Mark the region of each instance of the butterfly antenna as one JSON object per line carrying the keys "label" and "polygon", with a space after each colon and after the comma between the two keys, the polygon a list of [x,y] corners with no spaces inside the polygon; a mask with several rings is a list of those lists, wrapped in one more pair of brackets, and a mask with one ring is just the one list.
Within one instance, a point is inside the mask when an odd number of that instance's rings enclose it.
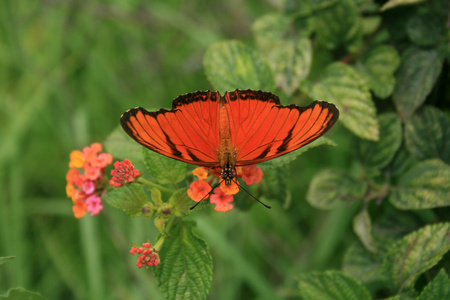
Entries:
{"label": "butterfly antenna", "polygon": [[258,199],[249,192],[244,188],[239,183],[237,180],[233,180],[233,182],[235,182],[239,187],[239,188],[243,190],[254,199],[265,207],[269,209],[271,209],[271,207],[267,205]]}
{"label": "butterfly antenna", "polygon": [[192,210],[204,200],[205,200],[207,196],[211,194],[211,192],[223,182],[223,180],[222,180],[214,186],[211,190],[211,191],[206,194],[205,195],[204,197],[193,206],[189,209]]}

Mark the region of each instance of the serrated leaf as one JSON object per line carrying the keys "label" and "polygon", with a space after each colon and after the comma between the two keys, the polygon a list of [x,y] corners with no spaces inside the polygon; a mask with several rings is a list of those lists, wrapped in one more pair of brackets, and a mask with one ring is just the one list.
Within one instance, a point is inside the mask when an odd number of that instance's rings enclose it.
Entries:
{"label": "serrated leaf", "polygon": [[372,253],[376,253],[378,249],[372,235],[372,226],[370,217],[366,209],[364,209],[357,215],[356,215],[353,221],[353,229],[356,234],[366,249]]}
{"label": "serrated leaf", "polygon": [[421,294],[416,300],[445,299],[450,299],[450,280],[444,269],[441,269],[435,277],[432,282],[429,283],[424,289]]}
{"label": "serrated leaf", "polygon": [[173,212],[177,217],[181,217],[189,214],[190,209],[195,203],[188,197],[187,190],[186,188],[182,188],[174,192],[174,193],[169,200],[169,204],[171,205]]}
{"label": "serrated leaf", "polygon": [[122,210],[128,215],[132,217],[136,217],[141,215],[143,206],[148,203],[147,197],[141,185],[134,184],[130,184],[121,187],[110,190],[102,196],[102,199],[112,206]]}
{"label": "serrated leaf", "polygon": [[352,67],[341,63],[333,63],[327,67],[319,82],[313,85],[309,84],[305,81],[301,84],[301,89],[313,98],[333,102],[337,106],[340,111],[340,122],[349,130],[361,138],[378,141],[379,137],[378,121],[376,117],[376,109],[371,97],[369,90],[364,81]]}
{"label": "serrated leaf", "polygon": [[412,15],[408,21],[406,29],[408,36],[411,41],[417,45],[425,47],[434,45],[438,43],[443,36],[445,32],[445,20],[446,19],[442,20],[433,13],[429,12],[424,14],[416,14]]}
{"label": "serrated leaf", "polygon": [[413,287],[416,280],[421,274],[431,268],[439,262],[444,254],[450,250],[450,223],[440,223],[426,226],[406,236],[391,246],[384,259],[383,266],[386,271],[387,278],[399,291],[409,289]]}
{"label": "serrated leaf", "polygon": [[369,293],[366,288],[355,280],[338,271],[328,271],[320,273],[315,272],[300,274],[298,278],[299,284],[299,293],[303,299],[338,300],[358,300],[371,299]]}
{"label": "serrated leaf", "polygon": [[206,51],[203,61],[206,75],[208,79],[214,87],[216,89],[222,92],[229,91],[233,91],[236,89],[250,89],[270,91],[274,89],[274,80],[272,72],[269,66],[260,54],[252,48],[239,41],[224,41],[213,44]]}
{"label": "serrated leaf", "polygon": [[301,148],[282,156],[262,163],[258,164],[263,170],[266,170],[274,168],[278,168],[287,164],[295,160],[299,156],[312,148],[317,147],[322,145],[337,146],[335,142],[330,139],[325,137],[321,137],[313,142]]}
{"label": "serrated leaf", "polygon": [[369,51],[362,60],[362,64],[356,65],[359,71],[365,79],[369,88],[373,91],[376,96],[383,99],[388,97],[392,94],[395,84],[395,79],[394,74],[400,63],[400,58],[394,47],[383,45],[375,48]]}
{"label": "serrated leaf", "polygon": [[344,201],[352,201],[362,199],[367,189],[367,185],[364,181],[356,179],[344,170],[334,169],[324,169],[315,176],[311,182],[307,194],[307,201],[313,206],[320,209],[330,209],[334,208]]}
{"label": "serrated leaf", "polygon": [[29,291],[23,288],[18,287],[20,288],[13,288],[8,290],[6,296],[1,296],[0,294],[0,299],[11,300],[44,300],[48,299],[44,297],[43,296],[36,292]]}
{"label": "serrated leaf", "polygon": [[415,157],[422,160],[425,159],[438,158],[450,165],[450,120],[442,111],[435,107],[429,106],[425,106],[422,110],[412,116],[405,124],[405,134],[406,146],[409,152]]}
{"label": "serrated leaf", "polygon": [[426,49],[411,48],[406,51],[402,58],[402,62],[400,67],[396,74],[397,83],[393,95],[393,99],[397,109],[402,119],[406,119],[410,117],[418,107],[422,105],[425,99],[432,89],[441,71],[443,63],[443,57],[436,49]]}
{"label": "serrated leaf", "polygon": [[379,171],[385,167],[392,161],[402,142],[402,132],[401,121],[395,113],[384,113],[378,117],[380,137],[379,141],[376,142],[364,140],[359,140],[357,147],[357,151],[359,159],[366,169],[368,174],[378,174]]}
{"label": "serrated leaf", "polygon": [[344,256],[343,260],[342,269],[345,274],[354,278],[358,278],[359,281],[363,283],[378,281],[382,279],[382,275],[380,271],[382,262],[382,255],[372,253],[368,251],[358,242],[350,246]]}
{"label": "serrated leaf", "polygon": [[412,168],[402,176],[401,176],[390,197],[390,202],[399,209],[422,209],[447,206],[450,206],[450,166],[437,159],[433,159],[421,162]]}
{"label": "serrated leaf", "polygon": [[119,126],[107,137],[104,143],[105,151],[113,155],[114,158],[117,159],[122,160],[126,158],[134,162],[142,161],[142,157],[141,146],[125,133],[123,129]]}
{"label": "serrated leaf", "polygon": [[144,160],[144,163],[149,174],[150,174],[161,184],[169,183],[174,184],[180,181],[185,179],[187,175],[187,164],[164,156],[148,149],[142,148]]}
{"label": "serrated leaf", "polygon": [[15,256],[7,256],[5,257],[0,257],[0,265],[1,265],[7,262],[16,258]]}
{"label": "serrated leaf", "polygon": [[161,263],[154,269],[156,279],[161,291],[167,299],[206,299],[209,291],[212,280],[212,259],[206,243],[196,235],[193,231],[195,224],[189,221],[179,221],[169,233],[169,237],[164,243],[159,253]]}
{"label": "serrated leaf", "polygon": [[340,46],[346,46],[349,51],[353,52],[361,42],[362,38],[361,23],[361,17],[354,1],[348,0],[343,0],[339,1],[335,1],[333,5],[329,5],[322,9],[314,11],[313,22],[318,41],[328,49],[332,50]]}

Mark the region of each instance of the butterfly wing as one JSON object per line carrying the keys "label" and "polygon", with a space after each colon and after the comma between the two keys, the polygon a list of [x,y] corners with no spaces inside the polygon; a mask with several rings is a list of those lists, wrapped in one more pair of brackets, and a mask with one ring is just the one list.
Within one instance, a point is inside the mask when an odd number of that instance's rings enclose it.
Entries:
{"label": "butterfly wing", "polygon": [[334,125],[339,116],[339,111],[333,104],[322,101],[315,101],[305,108],[294,105],[283,106],[276,95],[267,92],[248,90],[243,91],[237,90],[224,94],[223,101],[227,108],[230,121],[230,128],[232,143],[237,151],[236,158],[236,166],[241,166],[260,163],[288,153],[308,144],[324,134]]}
{"label": "butterfly wing", "polygon": [[220,95],[218,92],[206,91],[208,92],[198,92],[182,95],[174,99],[171,110],[162,109],[156,112],[149,112],[141,107],[130,109],[121,116],[121,124],[126,133],[140,144],[150,149],[168,157],[192,164],[208,167],[218,167],[217,150],[219,146],[219,122],[218,114]]}

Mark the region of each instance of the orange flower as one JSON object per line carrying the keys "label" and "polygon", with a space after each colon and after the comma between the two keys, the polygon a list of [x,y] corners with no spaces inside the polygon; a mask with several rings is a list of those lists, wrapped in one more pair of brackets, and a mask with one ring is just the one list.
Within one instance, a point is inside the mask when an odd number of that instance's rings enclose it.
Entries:
{"label": "orange flower", "polygon": [[204,167],[198,167],[192,171],[193,175],[198,177],[199,180],[206,180],[209,175],[207,171]]}
{"label": "orange flower", "polygon": [[220,189],[222,190],[225,195],[233,195],[238,193],[239,191],[239,187],[236,183],[236,182],[233,181],[232,180],[230,185],[226,185],[225,182],[226,181],[222,181],[220,185]]}
{"label": "orange flower", "polygon": [[75,218],[81,218],[85,215],[86,211],[86,206],[87,206],[85,202],[81,201],[76,201],[75,203],[74,201],[74,206],[72,208]]}
{"label": "orange flower", "polygon": [[84,157],[82,152],[78,150],[75,150],[70,153],[70,157],[69,168],[82,168],[84,164],[85,160],[85,157]]}
{"label": "orange flower", "polygon": [[208,195],[211,190],[211,186],[204,180],[199,180],[191,183],[190,188],[187,192],[189,197],[193,200],[197,202],[198,202],[209,197],[209,195]]}
{"label": "orange flower", "polygon": [[[224,181],[221,177],[221,168],[216,168],[210,169],[203,167],[199,167],[193,170],[193,175],[197,176],[200,180],[192,182],[188,191],[188,196],[194,201],[198,202],[209,197],[208,193],[211,191],[211,186],[216,179],[220,184],[219,188],[214,189],[214,194],[211,195],[210,202],[216,204],[215,210],[223,212],[231,210],[234,206],[228,203],[234,200],[232,195],[236,194],[240,191],[240,186],[236,179],[241,178],[249,185],[261,182],[263,174],[262,170],[255,165],[240,167],[236,167],[235,172],[235,179],[231,181],[231,185],[226,185]],[[204,181],[209,177],[211,178],[207,181]],[[225,196],[231,196],[230,198]]]}

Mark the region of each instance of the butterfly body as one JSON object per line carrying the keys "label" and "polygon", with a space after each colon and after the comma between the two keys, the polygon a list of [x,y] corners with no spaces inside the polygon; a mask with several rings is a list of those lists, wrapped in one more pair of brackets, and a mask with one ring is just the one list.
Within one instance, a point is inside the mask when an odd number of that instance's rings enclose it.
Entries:
{"label": "butterfly body", "polygon": [[255,164],[275,158],[295,150],[311,142],[321,136],[333,126],[338,119],[339,111],[333,104],[322,101],[316,101],[305,107],[300,107],[292,104],[287,106],[281,105],[277,96],[268,92],[249,90],[236,90],[232,92],[227,92],[222,96],[217,92],[210,91],[190,93],[177,97],[173,101],[171,110],[162,109],[156,112],[149,112],[140,107],[131,109],[124,113],[121,118],[121,124],[126,133],[140,144],[163,155],[191,164],[213,168],[220,167],[222,171],[222,177],[229,186],[235,175],[235,167]]}

